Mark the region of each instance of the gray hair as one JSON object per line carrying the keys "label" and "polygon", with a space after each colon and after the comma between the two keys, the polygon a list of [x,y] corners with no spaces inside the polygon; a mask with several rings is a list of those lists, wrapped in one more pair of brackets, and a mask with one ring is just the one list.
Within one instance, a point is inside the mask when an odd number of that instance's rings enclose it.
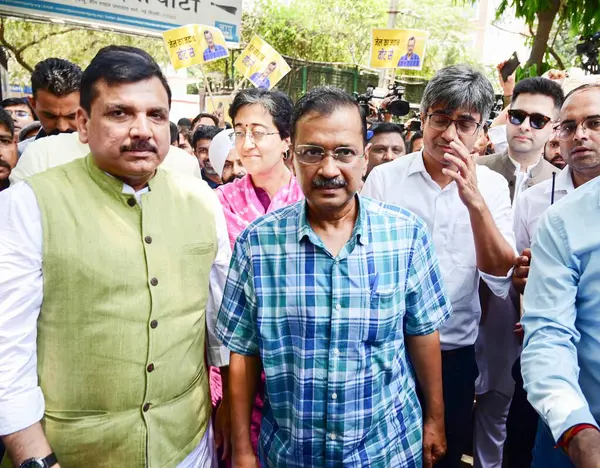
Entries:
{"label": "gray hair", "polygon": [[456,65],[440,69],[426,87],[421,103],[421,113],[426,114],[430,108],[441,104],[450,110],[462,108],[481,114],[481,122],[485,122],[489,118],[494,102],[494,91],[491,83],[482,73],[471,67],[464,65]]}
{"label": "gray hair", "polygon": [[236,95],[229,109],[229,114],[235,126],[236,117],[240,109],[245,106],[254,105],[261,105],[272,117],[275,125],[282,139],[289,138],[291,130],[291,122],[293,110],[293,102],[289,96],[282,92],[277,90],[270,91],[259,88],[250,88],[239,91]]}

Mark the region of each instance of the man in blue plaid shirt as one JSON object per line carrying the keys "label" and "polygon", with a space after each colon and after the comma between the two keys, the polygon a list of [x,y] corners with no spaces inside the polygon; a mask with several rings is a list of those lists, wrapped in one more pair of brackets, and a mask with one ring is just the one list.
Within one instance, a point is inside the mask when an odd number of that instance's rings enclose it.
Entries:
{"label": "man in blue plaid shirt", "polygon": [[[229,381],[232,421],[233,462],[236,468],[258,466],[250,444],[250,414],[262,366],[267,377],[259,453],[262,467],[358,467],[383,468],[429,466],[445,454],[443,401],[441,383],[441,355],[438,328],[452,313],[443,289],[438,265],[425,224],[414,215],[398,207],[358,196],[364,166],[366,123],[355,100],[336,88],[316,88],[297,103],[293,119],[292,138],[295,170],[307,200],[259,218],[242,233],[236,243],[216,332],[231,351]],[[423,416],[415,388],[417,378],[428,408]]]}

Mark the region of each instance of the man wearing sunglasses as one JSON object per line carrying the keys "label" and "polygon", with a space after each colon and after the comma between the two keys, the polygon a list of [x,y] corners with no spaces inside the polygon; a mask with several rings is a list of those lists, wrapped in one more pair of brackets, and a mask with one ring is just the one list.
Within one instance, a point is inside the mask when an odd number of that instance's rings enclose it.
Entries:
{"label": "man wearing sunglasses", "polygon": [[421,104],[421,114],[424,148],[373,170],[361,194],[406,208],[418,215],[427,223],[439,259],[444,285],[452,303],[453,315],[440,329],[446,435],[448,446],[447,456],[436,466],[454,468],[461,467],[461,457],[471,446],[471,422],[476,379],[478,374],[474,345],[477,335],[481,311],[478,293],[479,281],[482,277],[496,295],[507,296],[510,286],[509,272],[516,256],[508,184],[501,175],[475,163],[471,153],[490,113],[494,97],[492,85],[480,72],[465,66],[452,66],[439,71],[427,86]]}
{"label": "man wearing sunglasses", "polygon": [[[527,405],[525,397],[518,392],[509,418],[509,410],[515,389],[515,381],[520,382],[518,368],[513,375],[512,369],[520,353],[520,337],[514,333],[515,324],[519,321],[520,301],[518,293],[512,289],[509,298],[503,299],[491,294],[486,285],[481,285],[480,290],[482,317],[476,348],[480,376],[477,382],[477,403],[474,416],[474,455],[475,467],[498,468],[502,465],[503,451],[511,461],[508,466],[524,466],[515,461],[522,454],[528,455],[532,450],[523,448],[526,438],[523,431],[526,425],[526,410],[516,411]],[[523,190],[550,178],[557,169],[543,157],[545,145],[552,136],[554,125],[564,98],[562,90],[556,82],[543,78],[537,77],[522,80],[515,86],[507,120],[507,139],[508,147],[506,151],[478,159],[478,163],[486,166],[502,175],[508,182],[514,211]]]}

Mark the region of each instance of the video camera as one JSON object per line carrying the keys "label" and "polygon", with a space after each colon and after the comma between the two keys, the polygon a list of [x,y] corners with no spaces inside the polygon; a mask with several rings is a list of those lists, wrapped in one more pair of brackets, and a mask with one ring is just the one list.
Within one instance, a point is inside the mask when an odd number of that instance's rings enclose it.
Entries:
{"label": "video camera", "polygon": [[600,71],[600,67],[598,59],[599,58],[600,42],[600,31],[588,37],[583,37],[579,38],[582,42],[576,45],[576,52],[580,57],[583,68],[589,73],[596,74]]}
{"label": "video camera", "polygon": [[356,99],[363,110],[366,116],[370,116],[372,112],[371,104],[378,108],[378,118],[380,114],[386,112],[396,116],[403,116],[408,114],[410,110],[409,103],[402,99],[405,89],[404,85],[392,84],[387,89],[370,86],[367,87],[366,93],[360,95],[356,94]]}

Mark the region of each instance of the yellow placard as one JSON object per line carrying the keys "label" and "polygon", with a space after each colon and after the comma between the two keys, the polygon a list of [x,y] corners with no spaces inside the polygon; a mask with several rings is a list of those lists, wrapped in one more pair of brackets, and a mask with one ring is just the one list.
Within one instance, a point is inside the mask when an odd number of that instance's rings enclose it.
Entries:
{"label": "yellow placard", "polygon": [[234,66],[238,72],[251,81],[255,87],[270,90],[291,70],[284,58],[270,45],[258,36],[254,36],[242,53],[235,62]]}
{"label": "yellow placard", "polygon": [[163,38],[168,51],[171,62],[173,66],[176,70],[198,64],[206,63],[228,57],[229,53],[226,47],[224,36],[220,29],[203,25],[191,24],[163,32]]}
{"label": "yellow placard", "polygon": [[407,29],[374,29],[372,34],[371,51],[371,67],[376,68],[403,68],[417,70],[421,70],[425,56],[426,45],[429,33],[421,30]]}

